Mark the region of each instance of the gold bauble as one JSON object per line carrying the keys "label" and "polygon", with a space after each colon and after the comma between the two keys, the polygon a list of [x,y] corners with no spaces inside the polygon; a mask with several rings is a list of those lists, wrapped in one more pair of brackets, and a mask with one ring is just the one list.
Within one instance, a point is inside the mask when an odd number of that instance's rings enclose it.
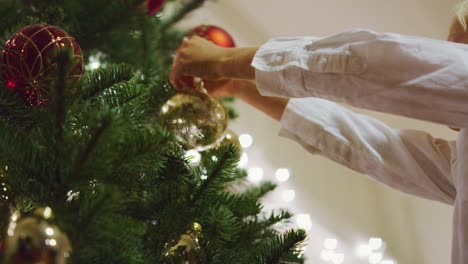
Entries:
{"label": "gold bauble", "polygon": [[200,249],[199,243],[199,239],[202,234],[202,226],[195,222],[189,228],[186,233],[181,235],[178,241],[174,241],[173,243],[166,245],[166,251],[165,256],[173,259],[177,259],[179,264],[197,264],[198,262],[197,258],[192,252]]}
{"label": "gold bauble", "polygon": [[194,91],[184,91],[178,93],[168,100],[161,108],[158,119],[162,126],[173,132],[182,146],[187,150],[193,149],[199,151],[203,151],[211,148],[217,145],[221,140],[227,128],[228,122],[228,116],[227,112],[223,106],[219,101],[205,93]]}
{"label": "gold bauble", "polygon": [[12,215],[10,223],[8,227],[5,242],[5,256],[9,263],[18,264],[23,264],[27,263],[36,264],[63,264],[67,263],[71,253],[71,246],[67,235],[63,232],[55,225],[50,222],[53,216],[52,211],[49,207],[41,208],[36,210],[33,215],[22,218],[16,212]]}
{"label": "gold bauble", "polygon": [[233,131],[230,129],[228,129],[224,135],[222,140],[219,145],[220,146],[224,144],[230,144],[235,146],[240,152],[242,151],[242,147],[237,134]]}

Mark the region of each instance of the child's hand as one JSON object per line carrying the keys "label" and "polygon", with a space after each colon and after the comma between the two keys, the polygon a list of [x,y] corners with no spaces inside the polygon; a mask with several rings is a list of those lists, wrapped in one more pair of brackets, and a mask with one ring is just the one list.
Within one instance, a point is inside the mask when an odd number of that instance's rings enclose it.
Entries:
{"label": "child's hand", "polygon": [[187,86],[187,82],[194,77],[198,77],[204,80],[209,79],[217,79],[221,77],[219,68],[222,60],[227,54],[228,49],[220,47],[203,38],[196,36],[194,36],[189,39],[185,39],[182,44],[177,50],[170,76],[170,80],[173,86],[177,89],[181,89]]}

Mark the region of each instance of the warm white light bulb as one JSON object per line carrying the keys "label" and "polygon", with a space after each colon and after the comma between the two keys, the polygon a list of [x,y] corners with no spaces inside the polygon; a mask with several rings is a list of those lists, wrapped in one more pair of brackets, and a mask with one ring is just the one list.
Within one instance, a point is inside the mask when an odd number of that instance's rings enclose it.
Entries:
{"label": "warm white light bulb", "polygon": [[248,165],[248,154],[244,152],[245,153],[242,153],[240,160],[238,164],[239,167],[245,169]]}
{"label": "warm white light bulb", "polygon": [[189,150],[185,152],[185,157],[189,162],[191,164],[196,165],[200,163],[201,159],[201,155],[198,151],[194,150]]}
{"label": "warm white light bulb", "polygon": [[279,168],[281,169],[277,169],[275,174],[276,178],[279,182],[284,182],[288,181],[290,177],[290,173],[289,169],[283,168]]}
{"label": "warm white light bulb", "polygon": [[328,238],[324,240],[324,248],[329,250],[333,250],[337,249],[338,242],[337,239],[329,238]]}
{"label": "warm white light bulb", "polygon": [[332,262],[335,264],[342,264],[344,261],[344,254],[338,253],[340,254],[334,254],[332,257]]}
{"label": "warm white light bulb", "polygon": [[249,148],[253,143],[253,139],[251,135],[247,134],[241,134],[239,137],[239,141],[243,149],[244,148]]}
{"label": "warm white light bulb", "polygon": [[258,183],[262,181],[264,174],[264,170],[261,168],[250,168],[248,171],[248,175],[247,179],[251,182],[254,183]]}
{"label": "warm white light bulb", "polygon": [[312,222],[311,218],[309,214],[300,214],[296,216],[296,223],[298,226],[298,227],[303,229],[307,231],[310,230],[312,226]]}
{"label": "warm white light bulb", "polygon": [[321,260],[325,261],[327,262],[332,261],[333,255],[334,255],[333,251],[327,250],[322,250],[320,256]]}
{"label": "warm white light bulb", "polygon": [[286,202],[291,202],[295,200],[295,191],[293,190],[284,190],[282,193],[282,199]]}
{"label": "warm white light bulb", "polygon": [[98,61],[94,61],[90,63],[89,66],[91,70],[93,70],[98,69],[101,65],[102,64]]}
{"label": "warm white light bulb", "polygon": [[45,242],[46,245],[54,247],[57,245],[57,241],[54,239],[46,239]]}
{"label": "warm white light bulb", "polygon": [[369,255],[368,260],[368,262],[371,264],[378,264],[382,261],[383,257],[383,254],[380,252],[373,252]]}
{"label": "warm white light bulb", "polygon": [[369,246],[372,251],[375,251],[381,249],[383,244],[383,240],[380,238],[373,237],[375,238],[370,238],[369,241]]}
{"label": "warm white light bulb", "polygon": [[43,216],[46,220],[47,219],[51,218],[52,215],[52,211],[50,207],[47,207],[44,209]]}
{"label": "warm white light bulb", "polygon": [[367,244],[362,244],[358,246],[357,251],[358,256],[362,258],[368,258],[372,251],[369,245]]}
{"label": "warm white light bulb", "polygon": [[55,235],[54,234],[54,230],[52,229],[53,228],[47,227],[45,230],[46,235],[51,236]]}

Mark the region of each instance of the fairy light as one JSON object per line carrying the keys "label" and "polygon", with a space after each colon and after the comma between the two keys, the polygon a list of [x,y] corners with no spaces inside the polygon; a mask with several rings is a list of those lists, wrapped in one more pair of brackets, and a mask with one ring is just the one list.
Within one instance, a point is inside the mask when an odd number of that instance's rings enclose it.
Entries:
{"label": "fairy light", "polygon": [[240,168],[244,168],[245,169],[248,165],[248,154],[244,152],[241,156],[240,160],[238,164],[238,165]]}
{"label": "fairy light", "polygon": [[264,174],[264,170],[261,168],[250,168],[248,171],[248,175],[247,179],[251,182],[254,183],[258,183],[262,181]]}
{"label": "fairy light", "polygon": [[102,53],[100,52],[96,53],[96,54],[89,56],[89,62],[86,66],[86,69],[91,70],[95,70],[105,66],[103,64],[100,60],[106,56]]}
{"label": "fairy light", "polygon": [[282,199],[286,202],[291,202],[295,200],[295,195],[296,195],[294,190],[284,190],[282,193]]}
{"label": "fairy light", "polygon": [[338,243],[337,239],[329,238],[328,238],[324,240],[324,248],[328,250],[335,250],[337,249]]}
{"label": "fairy light", "polygon": [[312,225],[312,221],[310,215],[308,214],[298,214],[295,221],[299,228],[301,228],[307,231],[311,229]]}
{"label": "fairy light", "polygon": [[43,216],[45,219],[48,219],[52,217],[52,211],[50,207],[47,207],[44,209]]}
{"label": "fairy light", "polygon": [[[388,259],[384,259],[385,243],[381,237],[372,237],[367,241],[369,242],[358,245],[357,250],[356,249],[358,257],[366,259],[369,264],[397,264],[394,260]],[[345,254],[336,252],[338,248],[338,240],[335,238],[326,238],[323,242],[324,249],[320,252],[320,258],[323,262],[331,264],[343,264],[345,261]],[[297,226],[302,229],[309,231],[312,227],[312,222],[310,214],[297,214],[294,219]],[[262,181],[264,177],[264,169],[257,167],[249,168],[247,179],[253,183],[258,183]],[[291,177],[291,171],[287,168],[278,168],[275,172],[275,178],[277,182],[282,183],[287,182]],[[251,135],[247,134],[240,134],[239,139],[242,148],[247,149],[253,145],[253,139]],[[284,202],[292,202],[296,199],[296,194],[295,190],[289,189],[281,192],[281,197]],[[238,166],[241,168],[247,168],[249,161],[248,154],[243,151]]]}
{"label": "fairy light", "polygon": [[186,151],[184,156],[188,161],[190,164],[195,165],[199,164],[201,160],[201,155],[198,151],[194,150],[189,150],[187,151]]}
{"label": "fairy light", "polygon": [[321,260],[325,261],[326,262],[332,261],[333,255],[334,255],[333,251],[329,250],[322,250],[320,256]]}
{"label": "fairy light", "polygon": [[284,182],[288,181],[290,177],[290,173],[289,169],[284,168],[280,168],[276,170],[275,175],[275,176],[279,183],[280,182]]}
{"label": "fairy light", "polygon": [[380,252],[373,252],[369,255],[368,260],[368,262],[371,264],[378,264],[382,261],[383,257],[383,254]]}
{"label": "fairy light", "polygon": [[53,228],[47,227],[45,230],[46,235],[51,236],[55,235],[54,234],[54,230],[52,229]]}
{"label": "fairy light", "polygon": [[381,249],[383,245],[383,240],[381,238],[377,238],[373,237],[375,238],[370,238],[369,241],[369,246],[372,251],[375,251]]}
{"label": "fairy light", "polygon": [[93,70],[100,68],[101,64],[99,61],[92,61],[94,62],[90,62],[89,67],[92,71]]}
{"label": "fairy light", "polygon": [[251,147],[253,143],[253,139],[251,135],[247,134],[241,134],[239,137],[239,141],[242,147],[243,148],[245,149]]}
{"label": "fairy light", "polygon": [[342,264],[344,261],[344,254],[340,253],[338,253],[333,255],[331,261],[333,262],[331,263],[338,264]]}
{"label": "fairy light", "polygon": [[54,239],[46,239],[45,242],[46,245],[54,247],[57,245],[57,241]]}
{"label": "fairy light", "polygon": [[20,215],[19,214],[18,212],[13,212],[10,218],[10,222],[8,226],[7,233],[8,236],[14,236],[14,232]]}
{"label": "fairy light", "polygon": [[362,244],[358,246],[357,252],[359,257],[364,258],[368,258],[372,251],[369,245],[367,244]]}

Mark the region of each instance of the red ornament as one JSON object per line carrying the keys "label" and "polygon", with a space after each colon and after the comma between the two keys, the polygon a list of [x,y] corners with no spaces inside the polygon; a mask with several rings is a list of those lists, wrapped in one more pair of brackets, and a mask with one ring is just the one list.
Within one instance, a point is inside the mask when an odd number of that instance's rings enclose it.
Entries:
{"label": "red ornament", "polygon": [[68,73],[66,79],[71,81],[80,79],[84,71],[83,64],[83,58],[81,50],[74,38],[69,35],[63,30],[55,26],[44,24],[33,24],[20,29],[9,38],[2,53],[3,71],[3,76],[7,88],[18,93],[29,105],[44,105],[48,100],[49,96],[48,87],[53,80],[51,74],[57,65],[54,59],[57,54],[65,49],[69,49],[73,50],[74,58],[74,65]]}
{"label": "red ornament", "polygon": [[154,15],[155,14],[161,10],[164,3],[164,0],[148,0],[146,4],[147,10],[148,11],[147,15],[150,16]]}
{"label": "red ornament", "polygon": [[202,25],[193,29],[189,35],[191,36],[193,35],[197,35],[210,41],[219,46],[227,48],[232,48],[236,46],[234,41],[230,34],[222,28],[212,25]]}

